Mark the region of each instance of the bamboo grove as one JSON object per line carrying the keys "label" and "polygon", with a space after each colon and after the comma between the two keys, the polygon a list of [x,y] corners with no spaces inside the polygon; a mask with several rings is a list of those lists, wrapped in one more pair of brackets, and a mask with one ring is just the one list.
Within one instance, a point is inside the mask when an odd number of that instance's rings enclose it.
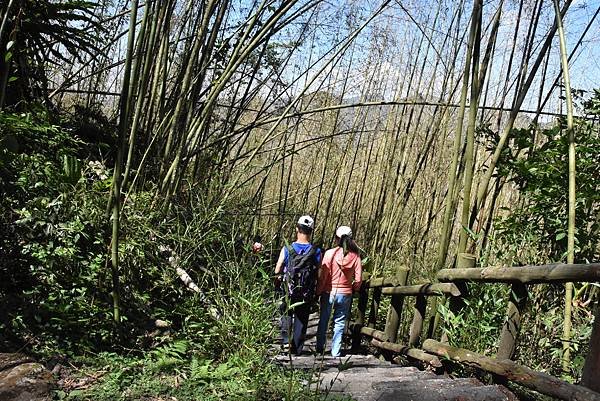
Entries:
{"label": "bamboo grove", "polygon": [[[350,223],[369,258],[368,269],[377,274],[406,264],[415,278],[432,279],[439,269],[453,265],[458,254],[474,253],[482,265],[532,263],[539,261],[494,258],[494,221],[523,199],[509,178],[499,173],[517,129],[533,126],[532,147],[541,147],[545,141],[537,131],[566,116],[565,136],[569,138],[568,235],[567,263],[579,260],[575,250],[575,147],[569,66],[590,43],[587,38],[597,33],[597,10],[574,8],[571,1],[517,0],[420,2],[395,0],[332,2],[317,0],[272,0],[250,1],[220,0],[134,0],[93,3],[75,23],[90,42],[86,50],[60,48],[47,54],[45,100],[67,108],[74,104],[96,105],[116,124],[115,163],[106,219],[112,224],[111,262],[114,320],[120,321],[119,231],[124,203],[133,202],[137,191],[152,189],[155,208],[168,215],[172,205],[200,195],[215,213],[224,209],[241,217],[247,235],[259,234],[276,250],[290,234],[295,215],[308,212],[317,219],[316,240],[329,246],[336,225]],[[9,22],[24,3],[12,0],[2,6],[1,45],[14,42],[13,56],[19,55]],[[565,285],[564,366],[567,370],[573,285]],[[16,59],[2,63],[2,100],[5,96]],[[578,21],[577,29],[570,29],[569,21]],[[529,149],[516,155],[527,159]]]}

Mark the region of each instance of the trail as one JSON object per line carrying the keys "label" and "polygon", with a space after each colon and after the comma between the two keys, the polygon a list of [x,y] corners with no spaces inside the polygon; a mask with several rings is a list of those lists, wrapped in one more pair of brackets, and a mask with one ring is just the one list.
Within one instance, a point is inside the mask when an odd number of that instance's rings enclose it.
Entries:
{"label": "trail", "polygon": [[[474,378],[453,378],[445,374],[438,374],[428,371],[422,371],[415,367],[402,366],[379,358],[370,354],[355,354],[347,353],[345,357],[335,358],[329,355],[330,348],[326,349],[325,355],[314,355],[318,314],[311,314],[305,346],[304,354],[297,356],[281,353],[274,358],[275,363],[289,369],[302,370],[311,373],[312,379],[308,385],[314,390],[320,392],[329,399],[333,398],[348,397],[357,401],[441,401],[445,400],[476,401],[486,400],[493,401],[511,401],[519,399],[502,385],[486,385]],[[272,347],[277,350],[280,344],[276,343]]]}

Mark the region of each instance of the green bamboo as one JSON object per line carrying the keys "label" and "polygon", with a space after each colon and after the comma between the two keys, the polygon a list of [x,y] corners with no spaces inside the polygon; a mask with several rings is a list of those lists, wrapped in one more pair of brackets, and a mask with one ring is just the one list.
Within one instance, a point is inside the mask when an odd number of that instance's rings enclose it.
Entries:
{"label": "green bamboo", "polygon": [[113,287],[112,291],[113,303],[113,319],[119,325],[121,321],[120,300],[119,255],[120,208],[121,192],[121,171],[123,162],[124,150],[124,140],[129,122],[129,104],[128,100],[131,92],[131,84],[130,80],[132,65],[132,61],[135,36],[135,29],[137,16],[138,0],[133,0],[131,10],[126,61],[121,93],[117,148],[117,156],[113,173],[113,181],[111,194],[112,212],[111,266],[112,280]]}
{"label": "green bamboo", "polygon": [[[128,142],[127,158],[125,164],[125,170],[123,175],[122,186],[126,189],[129,178],[134,148],[136,144],[137,131],[142,117],[142,109],[146,102],[146,98],[145,93],[147,92],[149,80],[151,75],[151,68],[153,64],[151,60],[154,55],[154,42],[158,21],[159,13],[154,9],[155,3],[148,0],[145,5],[141,28],[137,39],[136,64],[134,69],[133,82],[139,82],[137,89],[137,97]],[[148,27],[149,14],[153,14],[152,20],[150,24],[150,33],[146,42],[146,38]]]}
{"label": "green bamboo", "polygon": [[443,223],[436,262],[435,270],[441,270],[445,265],[453,227],[456,200],[454,196],[458,174],[457,170],[459,165],[460,151],[462,142],[462,135],[466,105],[466,101],[468,89],[470,74],[469,74],[475,41],[475,31],[474,26],[477,22],[475,16],[476,7],[474,7],[472,12],[471,21],[471,28],[466,51],[459,111],[456,122],[456,129],[454,133],[454,140],[451,165],[448,174],[448,186],[446,204],[443,219]]}
{"label": "green bamboo", "polygon": [[464,253],[466,250],[468,235],[469,219],[471,200],[471,191],[473,182],[474,168],[474,142],[475,126],[477,119],[477,114],[480,95],[479,61],[481,36],[481,24],[483,3],[482,0],[477,0],[474,4],[471,29],[471,34],[474,38],[472,60],[471,90],[470,94],[469,117],[466,136],[465,161],[463,199],[461,221],[462,229],[460,230],[457,254]]}
{"label": "green bamboo", "polygon": [[[566,43],[564,28],[558,0],[554,0],[554,5],[560,45],[561,64],[563,75],[563,79],[565,90],[565,98],[567,114],[568,158],[568,219],[567,242],[567,264],[574,264],[575,224],[576,186],[576,165],[575,136],[573,124],[573,106],[570,82]],[[562,368],[565,373],[570,373],[571,368],[570,357],[571,346],[570,344],[572,321],[572,305],[573,283],[565,283],[565,299],[563,333],[563,345]]]}
{"label": "green bamboo", "polygon": [[[513,107],[498,143],[495,149],[486,171],[479,185],[477,193],[477,200],[474,206],[477,209],[483,207],[488,194],[488,188],[495,170],[497,164],[505,147],[518,114],[528,91],[534,79],[538,69],[546,54],[550,46],[557,29],[556,21],[550,29],[527,78],[522,85],[520,90],[513,103]],[[560,13],[561,16],[566,14],[573,0],[566,0]]]}

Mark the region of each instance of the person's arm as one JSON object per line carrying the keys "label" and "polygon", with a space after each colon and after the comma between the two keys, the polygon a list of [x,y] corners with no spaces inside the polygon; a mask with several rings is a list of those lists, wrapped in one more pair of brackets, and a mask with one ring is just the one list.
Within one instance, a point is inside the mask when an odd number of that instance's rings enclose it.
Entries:
{"label": "person's arm", "polygon": [[356,263],[354,271],[354,276],[353,291],[359,291],[362,283],[362,263],[360,257],[358,257],[355,263]]}
{"label": "person's arm", "polygon": [[285,260],[285,248],[282,248],[277,262],[275,268],[274,274],[277,275],[281,274],[282,272],[283,265]]}

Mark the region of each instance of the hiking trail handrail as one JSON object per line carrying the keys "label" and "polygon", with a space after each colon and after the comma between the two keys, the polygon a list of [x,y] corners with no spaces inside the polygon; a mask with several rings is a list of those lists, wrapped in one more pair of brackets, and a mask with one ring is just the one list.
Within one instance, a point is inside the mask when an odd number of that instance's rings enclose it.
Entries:
{"label": "hiking trail handrail", "polygon": [[[408,285],[408,268],[398,267],[395,277],[369,277],[369,273],[363,273],[363,284],[358,294],[357,319],[349,325],[353,337],[352,344],[353,348],[359,347],[362,336],[371,337],[371,345],[387,351],[387,358],[392,353],[400,354],[437,368],[443,367],[442,361],[448,360],[477,368],[491,373],[498,379],[511,381],[544,394],[566,400],[585,400],[600,401],[600,358],[594,356],[594,349],[587,356],[582,382],[589,387],[572,384],[560,379],[524,366],[512,361],[521,325],[521,317],[526,306],[528,298],[527,286],[545,283],[584,282],[600,282],[600,263],[584,264],[550,264],[537,266],[441,269],[436,276],[440,282]],[[431,338],[435,333],[435,323],[430,317],[430,326],[424,340],[420,346],[428,299],[442,296],[450,299],[451,307],[460,310],[463,305],[461,299],[468,297],[468,284],[472,282],[497,283],[511,285],[506,317],[503,325],[497,352],[495,357],[484,356],[469,350],[455,347]],[[396,343],[401,320],[404,297],[416,297],[413,307],[413,318],[409,327],[408,344]],[[384,332],[376,329],[382,296],[391,296],[390,305],[387,311]],[[592,345],[600,343],[600,329],[592,332]],[[466,265],[474,266],[475,259],[467,254]],[[370,310],[367,318],[367,306]]]}

